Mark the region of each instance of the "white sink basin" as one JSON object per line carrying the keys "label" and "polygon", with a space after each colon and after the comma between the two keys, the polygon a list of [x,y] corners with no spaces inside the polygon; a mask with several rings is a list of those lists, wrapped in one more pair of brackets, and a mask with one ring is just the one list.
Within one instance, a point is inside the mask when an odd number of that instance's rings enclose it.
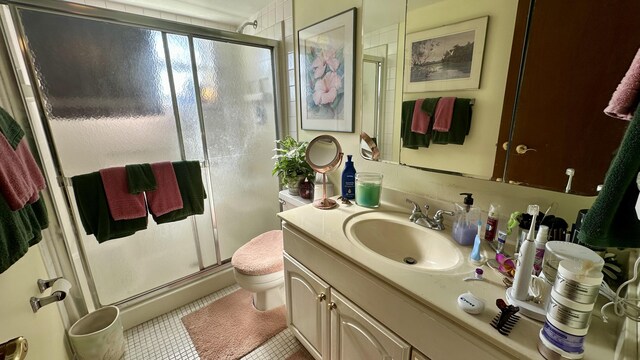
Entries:
{"label": "white sink basin", "polygon": [[343,227],[346,237],[357,245],[386,259],[409,267],[427,270],[445,270],[453,268],[462,263],[462,254],[455,243],[445,233],[425,228],[412,223],[408,220],[409,214],[394,212],[369,212],[349,218]]}

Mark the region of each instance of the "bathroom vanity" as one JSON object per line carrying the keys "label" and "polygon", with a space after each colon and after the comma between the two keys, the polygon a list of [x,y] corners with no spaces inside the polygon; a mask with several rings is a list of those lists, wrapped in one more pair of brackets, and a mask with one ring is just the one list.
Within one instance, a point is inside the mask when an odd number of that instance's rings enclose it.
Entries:
{"label": "bathroom vanity", "polygon": [[[372,359],[379,358],[402,359],[543,359],[537,350],[538,334],[543,324],[523,317],[515,326],[508,337],[500,334],[489,324],[499,311],[494,303],[496,299],[506,297],[500,275],[484,265],[485,281],[463,281],[476,269],[467,260],[471,248],[457,246],[449,235],[449,230],[434,233],[409,222],[407,208],[383,202],[380,208],[373,210],[354,205],[341,205],[333,210],[325,211],[306,206],[280,213],[284,232],[285,280],[288,326],[316,359]],[[606,325],[594,315],[585,348],[585,359],[613,359],[620,327],[616,319]],[[395,229],[399,236],[386,232],[384,236],[392,246],[369,243],[365,245],[354,230],[354,225],[365,222],[377,232],[384,228]],[[468,291],[485,300],[485,309],[480,315],[469,315],[456,306],[456,297]],[[396,261],[399,256],[413,256],[419,261],[415,266]],[[413,245],[406,245],[404,237],[425,237]],[[445,259],[429,258],[430,251]],[[376,228],[380,223],[391,225]],[[407,225],[400,222],[401,214]]]}

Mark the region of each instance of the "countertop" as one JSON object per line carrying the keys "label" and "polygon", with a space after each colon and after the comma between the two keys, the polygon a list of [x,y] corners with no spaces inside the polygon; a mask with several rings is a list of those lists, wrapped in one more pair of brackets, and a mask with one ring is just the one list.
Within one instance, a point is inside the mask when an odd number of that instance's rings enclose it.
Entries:
{"label": "countertop", "polygon": [[[410,297],[458,324],[485,338],[487,342],[512,354],[514,358],[543,359],[537,349],[538,335],[543,323],[523,317],[518,322],[508,337],[500,334],[489,324],[499,311],[494,303],[497,298],[505,299],[505,288],[502,282],[502,276],[488,266],[483,266],[485,281],[462,281],[472,275],[476,267],[467,261],[471,248],[459,246],[463,259],[460,265],[449,270],[437,271],[427,271],[389,260],[349,240],[343,230],[343,225],[352,217],[362,213],[380,211],[396,211],[407,212],[407,208],[383,202],[378,209],[370,209],[354,205],[343,205],[331,210],[321,210],[309,205],[278,213],[279,218],[315,239],[325,246],[393,286]],[[614,317],[606,325],[598,316],[594,316],[586,339],[584,359],[600,360],[605,359],[613,359],[620,329],[620,320]],[[484,313],[477,315],[470,315],[457,308],[456,300],[459,295],[469,291],[486,302]],[[457,245],[450,235],[450,229],[446,228],[441,234],[449,237],[452,242]],[[600,313],[597,305],[593,313]],[[489,254],[488,248],[483,250]]]}

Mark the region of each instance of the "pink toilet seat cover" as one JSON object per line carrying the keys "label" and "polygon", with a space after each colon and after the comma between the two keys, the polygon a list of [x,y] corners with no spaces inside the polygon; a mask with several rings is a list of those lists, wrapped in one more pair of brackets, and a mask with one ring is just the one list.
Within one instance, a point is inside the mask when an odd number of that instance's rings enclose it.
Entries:
{"label": "pink toilet seat cover", "polygon": [[283,234],[281,230],[273,230],[260,234],[241,247],[233,254],[231,262],[233,267],[239,272],[246,275],[265,275],[277,272],[283,270],[284,266],[283,259]]}

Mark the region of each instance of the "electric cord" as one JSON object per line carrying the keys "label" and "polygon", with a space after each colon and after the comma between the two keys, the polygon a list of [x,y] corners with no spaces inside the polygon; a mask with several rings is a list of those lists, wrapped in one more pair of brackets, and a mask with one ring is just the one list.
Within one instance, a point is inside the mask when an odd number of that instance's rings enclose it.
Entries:
{"label": "electric cord", "polygon": [[620,285],[615,293],[611,290],[607,284],[604,281],[601,286],[600,293],[611,300],[611,301],[602,306],[601,311],[602,320],[606,323],[608,318],[605,314],[605,309],[610,306],[613,306],[615,314],[620,317],[624,316],[636,322],[640,322],[640,308],[637,304],[640,298],[633,298],[621,297],[620,294],[623,288],[634,282],[638,279],[640,268],[640,258],[639,256],[634,265],[634,276]]}

